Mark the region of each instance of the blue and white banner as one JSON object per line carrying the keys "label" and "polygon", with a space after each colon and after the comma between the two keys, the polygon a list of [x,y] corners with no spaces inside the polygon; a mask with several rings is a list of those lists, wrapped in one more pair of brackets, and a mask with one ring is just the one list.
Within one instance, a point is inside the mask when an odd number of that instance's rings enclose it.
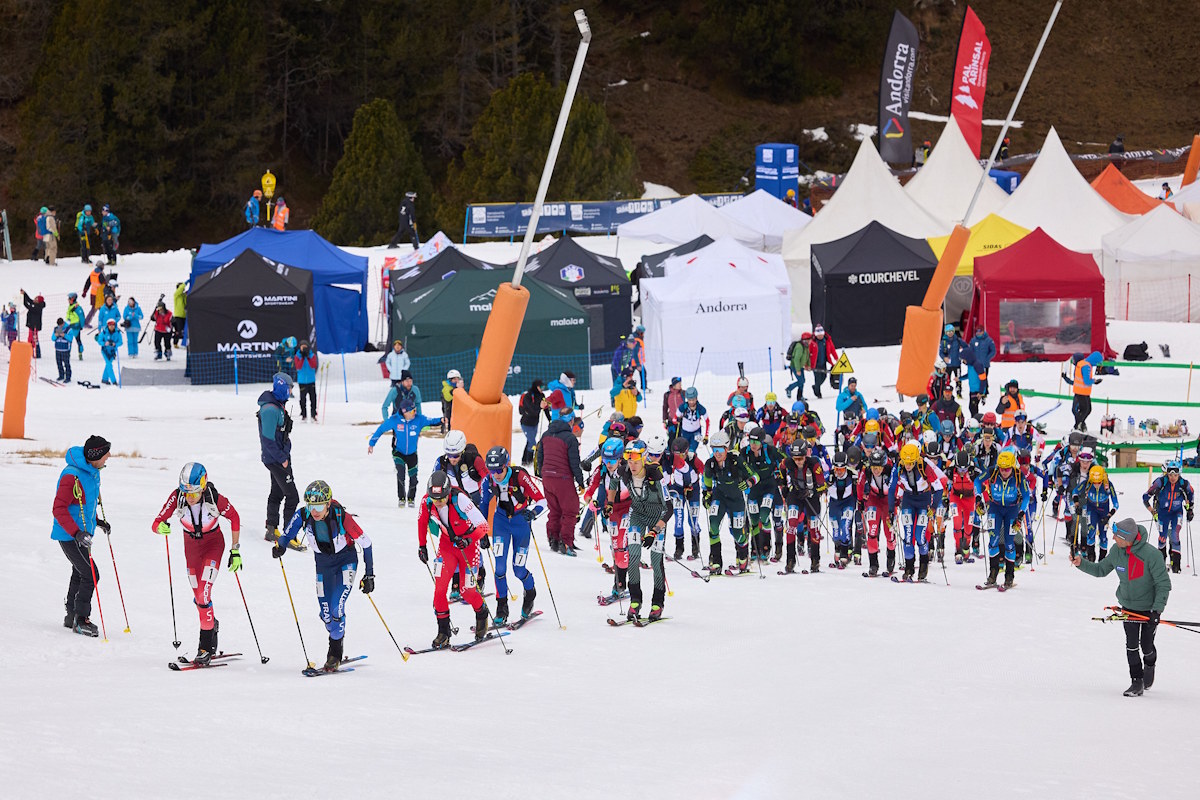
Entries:
{"label": "blue and white banner", "polygon": [[[681,198],[611,201],[550,202],[544,204],[536,233],[557,233],[602,234],[615,233],[619,225],[666,206]],[[503,204],[475,204],[467,206],[464,237],[487,238],[505,238],[525,235],[533,203],[507,203]],[[724,206],[742,197],[741,193],[701,195],[704,200],[717,207]]]}

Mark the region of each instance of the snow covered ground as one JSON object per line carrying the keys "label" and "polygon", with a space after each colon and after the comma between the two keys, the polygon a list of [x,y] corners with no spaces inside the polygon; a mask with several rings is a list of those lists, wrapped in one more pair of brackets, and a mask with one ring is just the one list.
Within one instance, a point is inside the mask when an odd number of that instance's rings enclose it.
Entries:
{"label": "snow covered ground", "polygon": [[[1044,528],[1050,563],[1021,571],[1013,593],[978,592],[983,563],[931,571],[932,585],[902,586],[859,578],[859,570],[812,575],[748,577],[700,582],[669,563],[668,622],[644,630],[608,627],[594,598],[612,584],[589,549],[573,560],[550,553],[538,523],[540,551],[564,628],[559,629],[541,566],[532,559],[543,617],[508,638],[512,656],[492,642],[466,653],[433,653],[402,661],[366,598],[356,591],[348,607],[347,653],[371,656],[354,674],[309,681],[282,577],[260,533],[268,478],[257,457],[255,388],[132,387],[93,391],[31,383],[25,441],[0,441],[9,546],[0,593],[5,658],[0,659],[0,765],[5,797],[158,797],[199,791],[226,797],[428,797],[447,791],[530,798],[646,796],[714,798],[867,797],[1193,797],[1187,759],[1196,751],[1195,710],[1200,702],[1199,641],[1178,629],[1159,630],[1159,683],[1140,701],[1120,696],[1128,682],[1120,628],[1089,621],[1114,601],[1116,579],[1094,580],[1070,568],[1051,519]],[[402,646],[427,647],[435,632],[429,577],[416,557],[415,511],[395,509],[393,469],[385,448],[365,453],[387,384],[363,378],[347,404],[331,392],[322,425],[296,423],[293,447],[298,484],[325,478],[375,542],[378,606]],[[260,665],[233,576],[222,570],[214,594],[223,647],[246,655],[223,669],[180,675],[164,668],[174,653],[164,543],[148,525],[188,460],[200,460],[243,517],[244,591],[268,662]],[[131,630],[127,635],[106,543],[95,547],[108,643],[72,635],[59,622],[68,566],[49,536],[51,498],[63,451],[93,432],[114,442],[102,489]],[[85,267],[0,264],[0,300],[14,297],[19,287],[51,297],[50,321],[61,313],[58,298],[82,285]],[[187,275],[187,253],[130,256],[119,266],[123,290],[137,286],[143,305]],[[320,660],[327,642],[313,593],[311,555],[291,552],[283,559],[310,657]],[[1096,395],[1183,400],[1187,371],[1138,369],[1105,380]],[[1200,338],[1190,326],[1112,323],[1109,335],[1118,351],[1129,341],[1168,342],[1175,360],[1200,359]],[[850,352],[865,397],[896,407],[892,385],[898,347]],[[197,632],[179,534],[170,538],[179,638],[194,652]],[[997,365],[991,378],[1055,392],[1056,364]],[[1186,575],[1175,577],[1167,617],[1196,619],[1200,590],[1188,557]],[[1119,475],[1122,509],[1141,519],[1145,475]],[[709,409],[719,408],[733,378],[702,374],[697,381]],[[97,381],[100,359],[92,342],[76,375]],[[422,483],[442,443],[431,437],[420,444]],[[785,378],[780,372],[750,375],[756,397]],[[1046,417],[1053,435],[1071,423],[1066,403]],[[1137,416],[1188,417],[1191,410],[1145,407]],[[1111,760],[1114,745],[1161,758]],[[472,620],[466,606],[453,610],[462,641]],[[831,391],[815,405],[827,421],[835,418]],[[654,386],[647,417],[652,431],[662,386]],[[600,390],[582,397],[589,411],[607,404]],[[1053,407],[1053,401],[1030,400],[1033,416]],[[594,416],[584,439],[589,451],[599,427]]]}

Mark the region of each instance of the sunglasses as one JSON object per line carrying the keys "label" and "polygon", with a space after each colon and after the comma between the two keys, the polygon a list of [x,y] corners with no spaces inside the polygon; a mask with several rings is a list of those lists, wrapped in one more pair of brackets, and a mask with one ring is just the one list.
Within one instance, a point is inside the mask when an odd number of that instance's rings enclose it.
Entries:
{"label": "sunglasses", "polygon": [[186,500],[190,503],[194,503],[201,499],[203,493],[201,489],[196,491],[188,491],[184,493]]}
{"label": "sunglasses", "polygon": [[714,454],[719,453],[726,453],[726,448],[722,446],[718,446],[716,447],[712,447],[711,449]]}
{"label": "sunglasses", "polygon": [[457,460],[462,457],[462,453],[447,453],[445,454],[448,459]]}
{"label": "sunglasses", "polygon": [[329,503],[325,502],[326,503],[309,503],[305,505],[310,514],[321,513],[326,512],[329,507]]}
{"label": "sunglasses", "polygon": [[430,499],[435,506],[443,506],[450,502],[450,497],[432,497],[428,499]]}

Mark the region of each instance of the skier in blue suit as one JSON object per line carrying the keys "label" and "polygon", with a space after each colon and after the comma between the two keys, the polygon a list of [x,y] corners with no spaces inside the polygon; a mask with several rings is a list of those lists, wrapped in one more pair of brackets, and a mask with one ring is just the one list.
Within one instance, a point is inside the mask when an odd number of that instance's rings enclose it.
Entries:
{"label": "skier in blue suit", "polygon": [[[391,415],[378,427],[369,439],[368,453],[373,452],[373,448],[383,434],[390,432],[393,436],[392,454],[397,474],[397,493],[400,506],[414,507],[416,501],[418,462],[417,448],[421,430],[427,427],[441,426],[443,418],[430,418],[418,413],[416,407],[411,401],[405,400],[400,405],[399,413]],[[408,479],[407,493],[405,486],[405,472]]]}

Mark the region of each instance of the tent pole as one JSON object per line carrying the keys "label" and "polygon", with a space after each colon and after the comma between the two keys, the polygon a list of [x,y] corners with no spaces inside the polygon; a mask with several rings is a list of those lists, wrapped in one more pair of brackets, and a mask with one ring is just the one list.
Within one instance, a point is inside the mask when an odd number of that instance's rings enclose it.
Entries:
{"label": "tent pole", "polygon": [[513,288],[519,288],[531,246],[538,224],[557,156],[561,145],[570,111],[578,86],[583,66],[592,36],[589,23],[583,10],[579,9],[574,12],[575,19],[582,37],[571,72],[558,118],[537,191],[527,230],[524,237],[512,282]]}
{"label": "tent pole", "polygon": [[995,142],[987,163],[970,204],[963,219],[963,226],[968,225],[971,214],[981,193],[985,181],[990,180],[990,172],[994,166],[1000,148],[1006,136],[1030,79],[1062,5],[1062,0],[1057,0],[1031,61],[1016,95],[1007,117]]}

